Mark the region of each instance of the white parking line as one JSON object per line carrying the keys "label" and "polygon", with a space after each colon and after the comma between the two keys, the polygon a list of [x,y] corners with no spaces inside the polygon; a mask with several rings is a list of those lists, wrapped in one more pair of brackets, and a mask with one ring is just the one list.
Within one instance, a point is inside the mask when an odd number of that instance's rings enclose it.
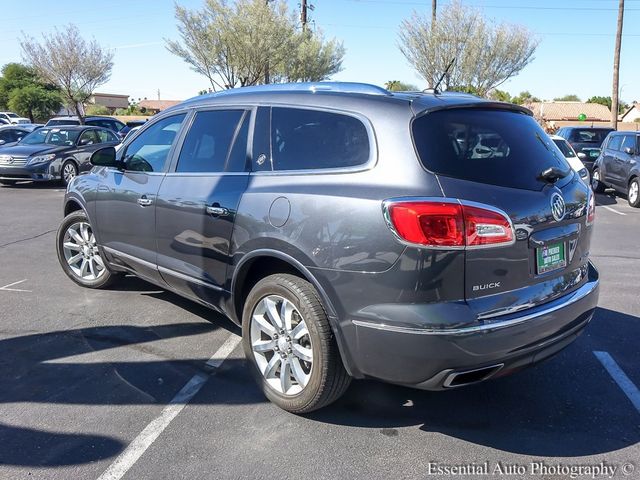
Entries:
{"label": "white parking line", "polygon": [[602,364],[607,371],[629,399],[639,413],[640,413],[640,391],[613,359],[608,352],[594,351],[594,354]]}
{"label": "white parking line", "polygon": [[[120,480],[160,435],[177,415],[181,412],[193,397],[197,394],[207,381],[210,376],[204,373],[196,373],[183,387],[155,419],[146,426],[143,430],[116,459],[97,480]],[[241,337],[233,334],[228,337],[226,341],[206,363],[208,367],[218,368],[232,352],[241,341]]]}
{"label": "white parking line", "polygon": [[11,288],[9,287],[23,283],[27,281],[27,279],[24,279],[19,281],[11,283],[2,287],[0,287],[0,291],[22,292],[32,293],[31,292],[33,291],[29,290]]}
{"label": "white parking line", "polygon": [[625,216],[626,214],[622,212],[620,212],[608,206],[604,205],[597,205],[619,215]]}

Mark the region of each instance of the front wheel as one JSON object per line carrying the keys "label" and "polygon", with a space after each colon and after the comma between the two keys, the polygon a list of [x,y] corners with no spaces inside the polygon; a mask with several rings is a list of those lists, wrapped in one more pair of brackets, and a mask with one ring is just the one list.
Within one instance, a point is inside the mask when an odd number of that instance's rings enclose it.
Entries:
{"label": "front wheel", "polygon": [[629,183],[627,195],[628,202],[630,206],[636,208],[640,207],[640,184],[637,178],[633,178]]}
{"label": "front wheel", "polygon": [[66,186],[78,175],[78,167],[73,161],[69,160],[63,164],[61,174],[63,184]]}
{"label": "front wheel", "polygon": [[62,222],[57,232],[56,241],[57,256],[63,271],[76,283],[87,288],[103,288],[112,282],[114,275],[107,267],[98,247],[91,225],[83,211],[71,212]]}
{"label": "front wheel", "polygon": [[258,282],[248,295],[243,309],[243,343],[245,354],[263,392],[268,399],[283,409],[293,413],[307,413],[321,408],[335,401],[346,391],[351,379],[344,367],[327,317],[316,290],[309,282],[290,274],[277,274],[265,278]]}
{"label": "front wheel", "polygon": [[595,193],[604,193],[605,189],[605,185],[606,184],[602,183],[599,169],[594,169],[591,182],[592,188]]}

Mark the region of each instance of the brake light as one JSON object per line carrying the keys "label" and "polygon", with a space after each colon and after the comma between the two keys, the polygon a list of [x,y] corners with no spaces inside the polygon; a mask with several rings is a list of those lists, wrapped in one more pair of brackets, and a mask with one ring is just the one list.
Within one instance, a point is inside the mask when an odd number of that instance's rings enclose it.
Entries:
{"label": "brake light", "polygon": [[461,204],[457,202],[429,201],[391,201],[385,202],[384,207],[390,228],[403,240],[412,244],[434,247],[456,248],[490,246],[496,246],[510,244],[514,241],[514,233],[509,219],[503,214],[488,208]]}
{"label": "brake light", "polygon": [[592,225],[595,219],[595,196],[592,192],[589,196],[587,215],[587,219],[586,221],[587,225]]}

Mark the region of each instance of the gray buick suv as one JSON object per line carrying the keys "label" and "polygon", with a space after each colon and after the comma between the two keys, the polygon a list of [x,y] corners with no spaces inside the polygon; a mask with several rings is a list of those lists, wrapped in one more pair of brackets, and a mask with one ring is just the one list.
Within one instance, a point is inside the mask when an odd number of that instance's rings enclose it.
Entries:
{"label": "gray buick suv", "polygon": [[430,390],[455,388],[512,373],[551,356],[572,342],[591,320],[598,300],[598,274],[588,258],[595,211],[594,195],[525,108],[458,93],[392,93],[372,85],[344,83],[312,83],[243,88],[193,98],[159,114],[133,134],[117,152],[110,146],[92,154],[93,170],[72,180],[65,195],[63,220],[57,233],[57,252],[62,269],[76,284],[101,289],[127,272],[216,310],[241,326],[246,357],[264,394],[280,407],[295,413],[311,412],[339,398],[353,379],[370,378]]}

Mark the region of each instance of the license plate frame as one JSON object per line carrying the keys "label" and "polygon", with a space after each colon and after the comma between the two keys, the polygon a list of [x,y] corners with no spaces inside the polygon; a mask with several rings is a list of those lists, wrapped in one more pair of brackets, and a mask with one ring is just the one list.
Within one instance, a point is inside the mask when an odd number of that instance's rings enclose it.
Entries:
{"label": "license plate frame", "polygon": [[541,247],[535,249],[536,272],[539,275],[562,269],[567,266],[566,247],[566,242],[553,242]]}

